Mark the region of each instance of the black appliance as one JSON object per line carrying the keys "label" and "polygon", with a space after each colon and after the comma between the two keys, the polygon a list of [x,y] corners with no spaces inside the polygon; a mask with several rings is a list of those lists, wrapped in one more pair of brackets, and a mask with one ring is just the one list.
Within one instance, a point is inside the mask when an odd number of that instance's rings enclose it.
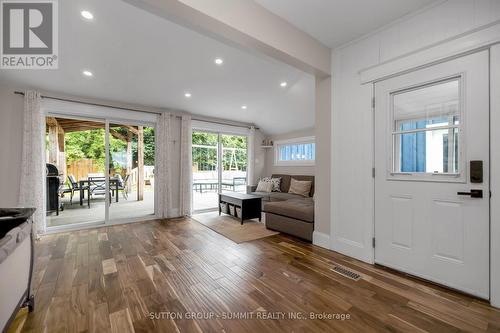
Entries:
{"label": "black appliance", "polygon": [[46,212],[48,213],[56,211],[56,215],[59,215],[59,190],[61,183],[58,170],[56,166],[52,164],[47,163],[46,166]]}

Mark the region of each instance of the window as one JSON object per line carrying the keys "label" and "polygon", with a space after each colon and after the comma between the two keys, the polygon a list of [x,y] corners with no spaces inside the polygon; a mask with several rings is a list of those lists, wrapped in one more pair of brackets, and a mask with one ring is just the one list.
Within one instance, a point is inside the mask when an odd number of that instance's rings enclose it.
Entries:
{"label": "window", "polygon": [[315,161],[315,137],[306,137],[304,138],[298,138],[289,140],[279,141],[275,142],[275,165],[314,165]]}
{"label": "window", "polygon": [[462,124],[460,110],[460,76],[459,77],[392,94],[393,126],[392,132],[393,158],[393,173],[445,174],[460,175],[460,128]]}

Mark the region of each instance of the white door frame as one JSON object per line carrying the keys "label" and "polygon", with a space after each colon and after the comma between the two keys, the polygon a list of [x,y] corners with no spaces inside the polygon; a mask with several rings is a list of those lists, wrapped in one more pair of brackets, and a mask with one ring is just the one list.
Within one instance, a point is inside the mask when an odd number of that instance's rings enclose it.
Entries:
{"label": "white door frame", "polygon": [[490,201],[490,302],[493,306],[500,307],[500,208],[500,195],[498,194],[500,190],[500,129],[497,127],[496,129],[491,126],[493,124],[500,124],[500,43],[491,47],[490,51],[490,187],[492,194]]}

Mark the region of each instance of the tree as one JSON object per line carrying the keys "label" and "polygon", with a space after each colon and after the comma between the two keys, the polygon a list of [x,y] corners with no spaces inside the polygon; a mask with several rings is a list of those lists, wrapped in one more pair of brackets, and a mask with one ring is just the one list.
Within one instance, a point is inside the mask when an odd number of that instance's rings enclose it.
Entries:
{"label": "tree", "polygon": [[[104,172],[105,168],[105,142],[104,129],[95,129],[91,130],[65,133],[65,145],[66,159],[68,164],[81,159],[91,159],[95,161],[99,167],[100,172]],[[114,167],[116,163],[113,160],[114,153],[126,150],[126,143],[122,140],[110,136],[110,164]]]}
{"label": "tree", "polygon": [[[197,165],[199,171],[211,171],[216,170],[217,164],[217,157],[218,135],[214,133],[202,132],[193,132],[192,138],[193,150],[193,165]],[[237,163],[239,170],[246,170],[247,164],[247,136],[227,135],[221,135],[221,142],[223,150],[223,156],[222,165],[225,171],[230,169],[232,156],[234,150],[236,159],[233,162],[233,167]],[[204,147],[195,147],[198,146],[206,146]]]}

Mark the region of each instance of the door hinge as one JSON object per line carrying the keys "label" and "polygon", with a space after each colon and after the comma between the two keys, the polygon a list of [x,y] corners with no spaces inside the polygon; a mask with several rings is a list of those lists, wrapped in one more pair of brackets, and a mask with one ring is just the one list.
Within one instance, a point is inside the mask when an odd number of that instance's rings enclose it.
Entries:
{"label": "door hinge", "polygon": [[372,97],[372,109],[375,110],[375,97]]}
{"label": "door hinge", "polygon": [[375,237],[373,237],[372,240],[372,247],[375,248],[376,242]]}
{"label": "door hinge", "polygon": [[375,168],[372,168],[372,178],[375,178],[376,173]]}

